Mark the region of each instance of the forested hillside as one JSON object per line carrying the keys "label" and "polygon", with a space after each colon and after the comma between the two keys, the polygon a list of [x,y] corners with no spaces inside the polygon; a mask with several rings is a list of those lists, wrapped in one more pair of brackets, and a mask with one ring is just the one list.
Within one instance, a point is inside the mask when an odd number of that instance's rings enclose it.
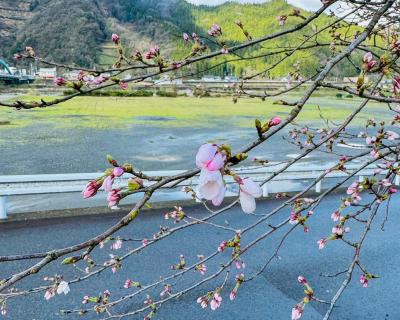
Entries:
{"label": "forested hillside", "polygon": [[[234,22],[239,19],[254,38],[286,27],[299,22],[301,18],[291,17],[285,27],[279,26],[276,16],[291,13],[294,8],[283,0],[270,0],[262,4],[249,4],[227,3],[216,7],[206,6],[195,6],[182,0],[34,0],[27,1],[9,0],[0,0],[0,55],[8,59],[16,52],[23,50],[26,45],[33,46],[41,57],[64,63],[72,63],[85,66],[102,65],[111,65],[115,59],[115,50],[110,40],[111,33],[115,32],[121,35],[125,45],[130,50],[134,48],[144,50],[153,44],[159,44],[164,55],[178,59],[190,53],[190,45],[183,42],[181,37],[183,32],[190,33],[194,32],[207,37],[207,31],[215,22],[222,26],[224,40],[230,45],[246,40],[243,34]],[[313,74],[320,63],[328,58],[331,53],[328,46],[314,50],[299,52],[289,58],[279,68],[262,75],[266,77],[279,77],[287,75],[292,66],[298,62],[305,76]],[[242,62],[229,62],[207,72],[220,75],[233,74],[238,75],[251,74],[266,68],[279,58],[270,57]],[[311,27],[300,33],[288,35],[285,39],[271,41],[264,45],[241,52],[242,56],[265,54],[269,50],[299,43],[303,34],[312,34],[312,28],[318,29],[330,22],[329,16],[323,16]],[[321,43],[330,43],[330,37],[325,33],[318,38]],[[341,75],[350,75],[354,72],[352,68],[343,66]],[[215,60],[220,62],[235,58],[232,54]],[[208,64],[199,64],[196,69],[206,68]],[[215,48],[212,42],[208,42],[211,49]],[[302,11],[302,15],[306,16],[311,13]]]}

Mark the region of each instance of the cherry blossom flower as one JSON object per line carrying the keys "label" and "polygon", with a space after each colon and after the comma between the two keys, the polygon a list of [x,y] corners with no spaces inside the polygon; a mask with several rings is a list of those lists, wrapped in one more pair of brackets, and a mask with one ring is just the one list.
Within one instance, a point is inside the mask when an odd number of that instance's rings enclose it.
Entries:
{"label": "cherry blossom flower", "polygon": [[187,33],[183,33],[183,40],[187,42],[188,40],[189,42],[190,38],[188,34]]}
{"label": "cherry blossom flower", "polygon": [[61,281],[58,286],[57,289],[57,294],[61,295],[63,292],[65,296],[66,295],[70,292],[70,288],[67,282],[65,281]]}
{"label": "cherry blossom flower", "polygon": [[319,245],[319,249],[322,250],[325,246],[327,242],[327,239],[321,239],[317,241],[318,245]]}
{"label": "cherry blossom flower", "polygon": [[89,301],[90,297],[86,295],[83,297],[82,304],[87,304]]}
{"label": "cherry blossom flower", "polygon": [[380,156],[379,152],[375,149],[371,150],[370,154],[372,158],[376,159]]}
{"label": "cherry blossom flower", "polygon": [[298,276],[298,282],[301,284],[307,284],[307,281],[304,276]]}
{"label": "cherry blossom flower", "polygon": [[219,294],[219,293],[215,292],[213,297],[210,303],[210,306],[213,311],[214,311],[218,308],[219,308],[222,302],[222,298]]}
{"label": "cherry blossom flower", "polygon": [[371,52],[369,52],[365,54],[363,58],[363,68],[367,71],[368,71],[372,70],[374,66],[375,66],[377,62],[374,60]]}
{"label": "cherry blossom flower", "polygon": [[120,42],[120,36],[117,34],[113,33],[111,38],[114,43],[117,44]]}
{"label": "cherry blossom flower", "polygon": [[223,252],[225,249],[227,245],[227,241],[222,241],[218,247],[218,251],[221,252]]}
{"label": "cherry blossom flower", "polygon": [[390,140],[395,140],[399,138],[399,136],[396,132],[392,131],[386,131],[387,139]]}
{"label": "cherry blossom flower", "polygon": [[160,47],[156,45],[156,46],[150,48],[145,54],[145,58],[148,59],[152,59],[158,56],[159,56],[160,52]]}
{"label": "cherry blossom flower", "polygon": [[148,238],[147,240],[146,238],[142,240],[142,244],[143,246],[147,246],[148,244]]}
{"label": "cherry blossom flower", "polygon": [[304,311],[304,309],[302,305],[300,304],[296,304],[296,305],[292,310],[291,318],[292,320],[296,320],[300,319]]}
{"label": "cherry blossom flower", "polygon": [[94,196],[97,192],[101,186],[101,183],[97,183],[99,182],[95,180],[90,180],[92,181],[89,181],[85,188],[82,192],[83,197],[86,199]]}
{"label": "cherry blossom flower", "polygon": [[0,313],[2,316],[6,316],[7,314],[7,309],[5,303],[3,303],[0,309]]}
{"label": "cherry blossom flower", "polygon": [[160,297],[162,298],[167,295],[170,295],[172,293],[172,289],[171,285],[167,284],[164,285],[164,290],[160,293]]}
{"label": "cherry blossom flower", "polygon": [[200,174],[199,181],[198,192],[199,190],[199,196],[207,200],[212,200],[214,205],[219,205],[224,197],[226,189],[222,176],[220,171],[210,171],[206,169],[202,169]]}
{"label": "cherry blossom flower", "polygon": [[394,93],[397,94],[395,95],[400,94],[400,75],[398,75],[394,77],[393,81],[393,85]]}
{"label": "cherry blossom flower", "polygon": [[245,263],[241,260],[237,259],[236,261],[235,259],[235,265],[238,270],[246,268],[245,267]]}
{"label": "cherry blossom flower", "polygon": [[219,170],[223,167],[226,159],[226,157],[223,153],[219,152],[217,146],[213,144],[206,143],[200,147],[196,156],[196,164],[198,168],[202,169],[206,169],[210,171],[214,171]]}
{"label": "cherry blossom flower", "polygon": [[197,303],[199,303],[203,309],[207,308],[208,306],[209,301],[207,297],[208,296],[201,296],[203,297],[199,297],[197,300]]}
{"label": "cherry blossom flower", "polygon": [[104,182],[103,183],[104,190],[107,192],[111,192],[112,188],[112,186],[116,177],[119,177],[123,175],[124,171],[124,169],[120,167],[115,167],[117,168],[114,168],[111,174],[105,178]]}
{"label": "cherry blossom flower", "polygon": [[195,270],[199,272],[200,272],[201,275],[204,276],[207,270],[207,266],[204,264],[200,264],[196,266]]}
{"label": "cherry blossom flower", "polygon": [[388,191],[389,194],[393,194],[398,192],[396,191],[398,191],[395,187],[391,186]]}
{"label": "cherry blossom flower", "polygon": [[279,125],[282,121],[283,120],[279,117],[275,117],[273,118],[269,121],[269,125],[270,127]]}
{"label": "cherry blossom flower", "polygon": [[115,208],[118,206],[119,202],[121,199],[120,189],[112,189],[108,194],[107,198],[108,206],[111,208]]}
{"label": "cherry blossom flower", "polygon": [[363,273],[360,277],[360,281],[363,285],[364,288],[367,288],[368,286],[368,280],[367,278]]}
{"label": "cherry blossom flower", "polygon": [[117,239],[111,246],[111,249],[114,250],[118,250],[122,248],[123,241],[121,239]]}
{"label": "cherry blossom flower", "polygon": [[56,292],[56,288],[53,287],[53,288],[48,289],[45,293],[44,298],[47,300],[49,300],[55,296]]}
{"label": "cherry blossom flower", "polygon": [[216,36],[222,35],[222,31],[221,27],[217,24],[214,24],[210,29],[209,31],[208,29],[208,34],[213,37],[218,37]]}
{"label": "cherry blossom flower", "polygon": [[58,86],[63,86],[68,82],[64,79],[66,78],[58,77],[54,79],[54,84]]}
{"label": "cherry blossom flower", "polygon": [[256,205],[255,198],[258,198],[262,196],[262,190],[260,186],[252,180],[249,178],[245,178],[240,180],[239,184],[240,190],[240,202],[242,209],[245,213],[252,213],[256,210]]}
{"label": "cherry blossom flower", "polygon": [[127,82],[120,82],[119,87],[121,88],[119,89],[126,90],[130,87],[129,86]]}
{"label": "cherry blossom flower", "polygon": [[331,219],[336,222],[339,221],[339,220],[341,216],[339,211],[335,211],[333,214],[332,212]]}

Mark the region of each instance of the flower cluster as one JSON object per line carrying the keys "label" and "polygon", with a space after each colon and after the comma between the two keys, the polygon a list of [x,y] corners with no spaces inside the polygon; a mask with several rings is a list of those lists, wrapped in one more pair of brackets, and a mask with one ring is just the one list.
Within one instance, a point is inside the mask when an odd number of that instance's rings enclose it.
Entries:
{"label": "flower cluster", "polygon": [[297,320],[301,318],[304,311],[305,306],[311,301],[314,300],[314,292],[307,281],[304,276],[299,276],[297,281],[305,287],[304,294],[305,292],[305,297],[303,298],[301,302],[297,303],[292,309],[291,319],[293,320]]}
{"label": "flower cluster", "polygon": [[182,208],[182,207],[175,206],[175,210],[174,210],[171,212],[166,213],[164,217],[165,217],[166,220],[171,219],[173,219],[176,224],[178,222],[185,218],[185,213]]}
{"label": "flower cluster", "polygon": [[209,292],[205,295],[197,299],[197,303],[199,303],[203,309],[207,308],[209,304],[211,309],[211,310],[215,311],[218,307],[219,308],[222,302],[222,298],[220,294],[221,288],[217,288],[214,292]]}
{"label": "flower cluster", "polygon": [[134,287],[137,288],[141,288],[141,284],[138,282],[134,281],[130,279],[127,279],[124,284],[124,288],[127,289]]}
{"label": "flower cluster", "polygon": [[59,295],[63,293],[65,295],[66,295],[70,292],[70,288],[68,282],[64,281],[62,277],[57,275],[54,277],[44,277],[44,281],[48,281],[53,282],[53,284],[45,293],[44,297],[46,300],[50,300],[52,298],[57,294]]}

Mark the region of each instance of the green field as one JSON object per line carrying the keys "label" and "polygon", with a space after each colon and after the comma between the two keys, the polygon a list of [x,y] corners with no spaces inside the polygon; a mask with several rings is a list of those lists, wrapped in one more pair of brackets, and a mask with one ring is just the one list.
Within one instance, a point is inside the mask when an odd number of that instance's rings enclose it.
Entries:
{"label": "green field", "polygon": [[[255,117],[264,120],[277,115],[283,117],[290,112],[291,107],[274,104],[272,99],[265,100],[244,98],[234,104],[230,98],[197,98],[181,97],[175,98],[153,97],[134,97],[130,98],[110,97],[78,97],[62,104],[43,109],[23,110],[18,111],[7,108],[0,108],[0,130],[6,130],[40,124],[52,123],[57,127],[79,127],[100,129],[115,128],[120,128],[134,124],[161,127],[201,127],[224,126],[253,127]],[[316,125],[320,120],[319,106],[325,118],[334,121],[339,121],[351,112],[360,101],[356,98],[339,99],[333,95],[328,96],[321,95],[311,99],[304,108],[297,121],[303,124]],[[358,126],[363,124],[365,120],[387,111],[384,105],[376,104],[370,104],[360,116],[352,123]],[[31,101],[40,97],[23,97]],[[292,96],[289,100],[293,101],[297,98]],[[389,120],[390,115],[386,113]]]}

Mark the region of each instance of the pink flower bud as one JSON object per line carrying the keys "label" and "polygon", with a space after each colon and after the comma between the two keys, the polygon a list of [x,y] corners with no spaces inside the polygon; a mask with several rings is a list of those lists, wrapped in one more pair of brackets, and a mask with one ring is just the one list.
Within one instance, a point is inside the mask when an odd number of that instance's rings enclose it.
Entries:
{"label": "pink flower bud", "polygon": [[120,42],[120,36],[114,33],[111,38],[114,43],[117,44]]}
{"label": "pink flower bud", "polygon": [[67,82],[64,78],[60,77],[58,77],[54,79],[54,84],[58,86],[64,86]]}
{"label": "pink flower bud", "polygon": [[271,119],[269,123],[269,126],[275,126],[279,125],[282,121],[280,117],[275,117]]}

